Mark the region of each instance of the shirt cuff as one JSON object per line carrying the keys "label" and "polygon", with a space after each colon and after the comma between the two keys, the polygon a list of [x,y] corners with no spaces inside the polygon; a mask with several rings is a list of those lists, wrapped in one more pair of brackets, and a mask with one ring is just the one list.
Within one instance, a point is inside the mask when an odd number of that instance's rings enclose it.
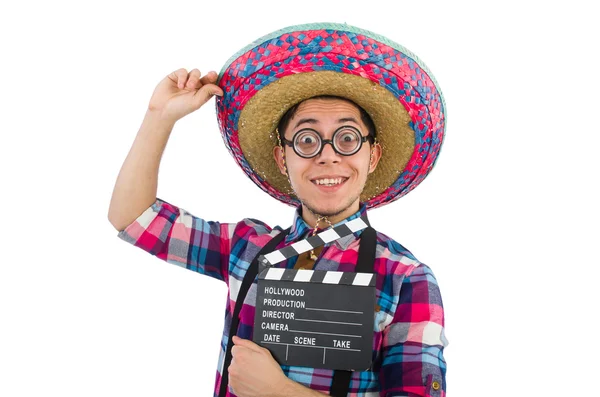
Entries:
{"label": "shirt cuff", "polygon": [[133,244],[138,240],[141,235],[158,215],[163,205],[169,203],[157,197],[154,203],[153,203],[139,216],[124,229],[118,232],[118,237],[123,240]]}

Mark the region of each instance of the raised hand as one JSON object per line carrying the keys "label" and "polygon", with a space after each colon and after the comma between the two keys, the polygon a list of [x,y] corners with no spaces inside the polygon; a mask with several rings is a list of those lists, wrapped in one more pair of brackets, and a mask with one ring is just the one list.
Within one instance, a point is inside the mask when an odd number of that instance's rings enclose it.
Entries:
{"label": "raised hand", "polygon": [[215,84],[218,76],[216,72],[211,71],[202,77],[199,69],[193,69],[188,73],[186,69],[182,68],[173,72],[164,78],[156,87],[150,100],[149,107],[149,111],[159,114],[161,118],[174,124],[178,120],[190,113],[198,109],[203,105],[214,95],[223,96],[223,90]]}

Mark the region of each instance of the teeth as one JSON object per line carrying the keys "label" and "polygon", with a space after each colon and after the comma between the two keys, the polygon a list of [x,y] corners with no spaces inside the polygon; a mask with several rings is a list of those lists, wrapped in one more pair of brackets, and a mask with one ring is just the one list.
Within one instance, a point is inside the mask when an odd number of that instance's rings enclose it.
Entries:
{"label": "teeth", "polygon": [[315,180],[315,183],[318,185],[324,185],[331,186],[339,184],[342,182],[342,178],[334,178],[336,179],[329,178],[325,178],[323,179]]}

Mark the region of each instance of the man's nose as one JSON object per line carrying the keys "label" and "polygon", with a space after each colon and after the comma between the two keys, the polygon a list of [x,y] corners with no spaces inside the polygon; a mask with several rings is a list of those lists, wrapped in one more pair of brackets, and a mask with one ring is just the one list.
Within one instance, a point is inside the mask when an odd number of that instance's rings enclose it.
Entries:
{"label": "man's nose", "polygon": [[333,144],[329,142],[325,142],[327,143],[324,143],[323,148],[319,156],[317,157],[319,164],[334,163],[338,163],[340,160],[340,155],[335,152],[333,148]]}

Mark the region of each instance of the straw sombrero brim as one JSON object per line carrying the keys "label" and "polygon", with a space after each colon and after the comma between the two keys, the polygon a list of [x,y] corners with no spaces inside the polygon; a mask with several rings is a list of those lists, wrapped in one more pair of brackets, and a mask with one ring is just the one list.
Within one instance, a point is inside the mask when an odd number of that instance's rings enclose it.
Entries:
{"label": "straw sombrero brim", "polygon": [[420,61],[401,46],[369,32],[346,25],[319,24],[290,27],[261,38],[232,58],[221,71],[219,83],[226,94],[217,100],[217,115],[225,144],[238,164],[259,187],[280,201],[296,206],[299,202],[290,187],[287,178],[280,173],[273,157],[273,148],[277,143],[274,131],[281,117],[293,105],[311,97],[322,95],[332,95],[348,98],[362,107],[372,117],[382,149],[382,157],[376,169],[368,178],[360,200],[370,208],[388,203],[407,193],[422,181],[434,165],[442,143],[445,126],[444,102],[436,83]]}

